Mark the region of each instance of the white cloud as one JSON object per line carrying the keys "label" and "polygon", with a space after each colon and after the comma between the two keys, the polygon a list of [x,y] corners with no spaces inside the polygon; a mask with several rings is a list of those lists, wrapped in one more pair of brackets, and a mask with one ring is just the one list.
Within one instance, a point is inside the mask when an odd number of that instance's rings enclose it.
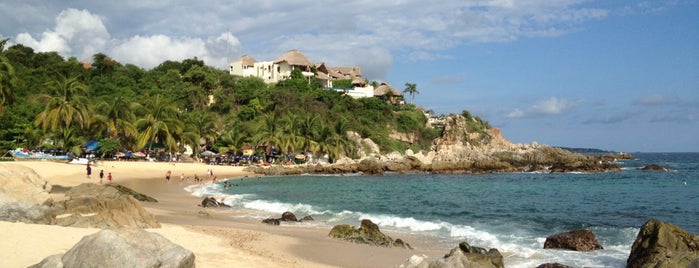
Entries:
{"label": "white cloud", "polygon": [[79,10],[70,8],[61,12],[57,17],[55,21],[55,27],[51,30],[46,31],[42,33],[40,38],[36,39],[28,33],[21,33],[17,35],[16,41],[31,47],[41,52],[55,51],[63,55],[68,55],[75,56],[81,59],[89,58],[93,55],[103,50],[109,39],[109,34],[106,29],[100,18],[86,10]]}
{"label": "white cloud", "polygon": [[165,35],[145,36],[135,36],[113,48],[110,54],[116,59],[121,62],[134,64],[146,68],[151,68],[157,66],[165,60],[173,60],[178,61],[193,57],[197,57],[201,58],[208,55],[205,44],[202,40],[198,39],[187,38],[173,39]]}
{"label": "white cloud", "polygon": [[[323,61],[339,65],[356,65],[362,55],[378,56],[378,62],[362,62],[371,79],[384,79],[389,70],[394,60],[420,60],[451,57],[442,52],[461,44],[471,42],[503,42],[525,37],[541,37],[562,35],[586,21],[599,19],[608,15],[607,10],[583,6],[585,0],[541,0],[519,1],[445,0],[436,4],[424,1],[404,0],[399,3],[365,0],[351,1],[329,0],[320,5],[313,0],[295,0],[282,3],[275,1],[238,1],[226,3],[215,1],[196,2],[180,0],[173,0],[154,5],[136,1],[96,4],[91,1],[79,0],[70,5],[86,9],[63,9],[66,4],[61,1],[40,2],[36,0],[9,0],[13,10],[23,10],[21,6],[42,5],[45,15],[62,10],[57,17],[54,29],[45,32],[36,39],[29,32],[17,33],[17,41],[42,51],[55,50],[65,56],[91,57],[94,53],[103,52],[119,61],[123,60],[149,67],[160,62],[196,56],[203,59],[210,65],[226,68],[226,61],[248,54],[261,59],[274,58],[290,49],[299,49],[317,61]],[[11,22],[19,20],[9,20],[7,26],[0,25],[0,32],[13,33]],[[230,33],[225,39],[220,33]],[[174,45],[174,47],[158,47],[161,45]],[[104,21],[110,28],[108,33]],[[145,47],[135,47],[136,43]]]}
{"label": "white cloud", "polygon": [[560,115],[574,110],[582,104],[584,100],[574,100],[560,99],[555,97],[551,97],[551,98],[541,101],[535,104],[524,110],[520,109],[516,109],[506,115],[507,118],[524,118],[528,117],[551,116]]}

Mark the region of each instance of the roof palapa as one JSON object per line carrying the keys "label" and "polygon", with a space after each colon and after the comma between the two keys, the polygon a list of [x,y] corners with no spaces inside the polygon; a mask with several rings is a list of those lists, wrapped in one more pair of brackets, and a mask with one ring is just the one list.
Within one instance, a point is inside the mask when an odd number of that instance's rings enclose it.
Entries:
{"label": "roof palapa", "polygon": [[399,91],[394,88],[389,84],[385,82],[382,82],[378,87],[374,89],[374,95],[377,96],[382,96],[386,95],[389,91],[395,96],[402,96],[402,95]]}
{"label": "roof palapa", "polygon": [[286,61],[289,65],[302,66],[312,67],[313,65],[314,64],[299,51],[297,50],[290,50],[276,59],[274,60],[274,64]]}
{"label": "roof palapa", "polygon": [[254,66],[254,64],[256,61],[252,56],[248,55],[244,55],[238,60],[241,61],[241,65],[245,67],[248,66]]}

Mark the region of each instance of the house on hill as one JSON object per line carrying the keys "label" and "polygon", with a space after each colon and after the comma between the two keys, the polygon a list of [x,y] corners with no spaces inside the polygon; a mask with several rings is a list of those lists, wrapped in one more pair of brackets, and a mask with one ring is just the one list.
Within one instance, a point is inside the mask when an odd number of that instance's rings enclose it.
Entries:
{"label": "house on hill", "polygon": [[368,84],[362,76],[361,68],[358,66],[346,66],[336,67],[326,66],[324,62],[313,64],[307,57],[297,50],[290,50],[272,61],[265,61],[259,62],[249,55],[245,55],[233,62],[229,66],[229,74],[247,77],[251,76],[260,78],[267,83],[276,83],[290,77],[293,70],[300,69],[304,77],[317,79],[320,84],[327,88],[333,88],[333,81],[344,80],[351,80],[351,88],[338,88],[334,90],[340,91],[354,98],[359,98],[380,96],[395,104],[402,104],[402,94],[386,83],[383,83],[375,89],[372,85]]}

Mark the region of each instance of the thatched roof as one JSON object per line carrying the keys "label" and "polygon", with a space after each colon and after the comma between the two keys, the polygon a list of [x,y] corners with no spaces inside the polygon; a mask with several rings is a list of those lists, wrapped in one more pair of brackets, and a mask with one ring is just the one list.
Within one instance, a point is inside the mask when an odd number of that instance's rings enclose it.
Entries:
{"label": "thatched roof", "polygon": [[350,66],[348,67],[327,67],[328,71],[328,73],[332,75],[335,79],[353,79],[362,76],[361,72],[361,68],[357,66]]}
{"label": "thatched roof", "polygon": [[374,95],[377,96],[382,96],[386,95],[388,91],[392,92],[392,95],[395,96],[402,96],[401,92],[400,92],[387,83],[386,82],[382,82],[378,87],[374,89]]}
{"label": "thatched roof", "polygon": [[355,78],[351,81],[352,86],[353,85],[358,85],[362,86],[366,85],[366,81],[360,77],[357,77]]}
{"label": "thatched roof", "polygon": [[254,64],[256,61],[254,58],[249,55],[244,55],[237,61],[241,61],[241,65],[244,67],[249,66],[254,66]]}
{"label": "thatched roof", "polygon": [[278,63],[286,61],[289,65],[296,66],[304,66],[309,67],[313,66],[312,62],[307,58],[300,52],[297,50],[290,50],[278,58],[274,60],[274,63]]}
{"label": "thatched roof", "polygon": [[328,75],[320,71],[317,71],[315,74],[318,79],[324,80],[328,80],[331,78]]}

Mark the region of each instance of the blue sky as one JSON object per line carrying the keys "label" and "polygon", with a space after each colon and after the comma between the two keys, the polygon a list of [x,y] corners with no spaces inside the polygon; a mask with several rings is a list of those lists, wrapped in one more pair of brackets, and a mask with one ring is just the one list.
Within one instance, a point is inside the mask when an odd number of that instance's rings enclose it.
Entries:
{"label": "blue sky", "polygon": [[468,110],[502,129],[504,136],[514,142],[627,151],[675,152],[699,150],[699,2],[695,0],[656,1],[515,0],[447,0],[434,4],[428,1],[311,1],[307,0],[169,1],[38,1],[9,0],[0,3],[0,37],[43,51],[58,51],[62,56],[88,60],[96,53],[103,52],[122,63],[132,63],[147,69],[167,60],[180,60],[196,56],[211,65],[225,70],[228,62],[248,53],[258,60],[271,60],[291,49],[299,49],[314,62],[324,61],[330,65],[359,65],[367,79],[388,82],[401,91],[406,83],[416,83],[420,92],[415,98],[416,104],[443,115]]}

